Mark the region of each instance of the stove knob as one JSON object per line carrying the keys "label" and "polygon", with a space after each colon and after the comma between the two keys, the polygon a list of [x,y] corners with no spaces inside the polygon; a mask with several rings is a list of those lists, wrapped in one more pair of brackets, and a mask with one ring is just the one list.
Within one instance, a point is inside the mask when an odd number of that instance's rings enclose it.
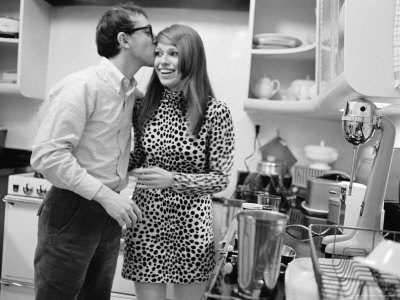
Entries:
{"label": "stove knob", "polygon": [[33,187],[28,183],[23,187],[23,192],[27,195],[31,195],[33,191]]}
{"label": "stove knob", "polygon": [[47,189],[41,185],[40,186],[40,187],[36,189],[38,196],[43,197],[46,195]]}

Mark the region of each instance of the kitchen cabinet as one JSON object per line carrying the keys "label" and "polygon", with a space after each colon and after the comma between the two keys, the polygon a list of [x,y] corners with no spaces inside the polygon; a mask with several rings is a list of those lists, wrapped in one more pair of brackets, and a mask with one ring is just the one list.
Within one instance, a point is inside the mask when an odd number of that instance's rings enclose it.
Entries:
{"label": "kitchen cabinet", "polygon": [[[244,109],[249,113],[293,112],[298,113],[315,111],[317,107],[314,101],[303,99],[294,101],[290,99],[289,89],[292,82],[298,79],[305,79],[316,80],[316,0],[273,0],[269,1],[259,0],[251,0],[249,14],[249,27],[250,39],[249,43],[251,59],[248,92],[248,97],[244,102]],[[280,84],[280,90],[269,100],[257,99],[252,90],[256,81],[263,76],[278,80]],[[255,45],[252,40],[265,33],[276,35],[283,38],[287,37],[297,39],[302,44],[296,47],[282,47],[271,45]]]}
{"label": "kitchen cabinet", "polygon": [[319,94],[316,99],[321,111],[336,116],[340,114],[347,101],[360,96],[374,102],[380,109],[381,114],[398,115],[400,106],[399,102],[400,94],[395,88],[393,63],[394,51],[394,37],[396,0],[317,0],[320,2],[319,9],[319,23],[318,28],[319,50],[317,55]]}
{"label": "kitchen cabinet", "polygon": [[[250,7],[250,49],[251,60],[248,97],[244,102],[244,109],[253,117],[263,118],[265,114],[290,114],[339,118],[348,100],[358,97],[363,97],[376,103],[383,114],[398,114],[400,110],[399,98],[400,94],[394,87],[393,62],[394,47],[393,43],[394,21],[396,0],[301,0],[297,1],[283,0],[264,1],[260,0],[252,0]],[[286,49],[255,49],[252,42],[255,35],[262,33],[276,33],[300,39],[303,43],[298,47]],[[316,95],[307,100],[288,101],[284,98],[293,79],[308,78],[316,81]],[[255,80],[264,75],[281,81],[280,94],[269,100],[255,99],[251,88]]]}
{"label": "kitchen cabinet", "polygon": [[[180,0],[135,0],[134,3],[143,7],[174,8],[192,8],[196,9],[209,8],[213,9],[234,10],[248,10],[248,0]],[[110,6],[126,2],[131,2],[128,0],[44,0],[47,2],[55,6],[75,5],[88,6]]]}
{"label": "kitchen cabinet", "polygon": [[[49,44],[51,17],[51,6],[47,3],[40,0],[13,0],[13,1],[0,1],[0,15],[7,16],[19,19],[19,32],[18,37],[4,36],[0,37],[0,96],[4,95],[9,96],[19,96],[44,100],[45,96],[47,65]],[[10,74],[16,74],[16,80],[11,80],[3,77],[3,73]]]}

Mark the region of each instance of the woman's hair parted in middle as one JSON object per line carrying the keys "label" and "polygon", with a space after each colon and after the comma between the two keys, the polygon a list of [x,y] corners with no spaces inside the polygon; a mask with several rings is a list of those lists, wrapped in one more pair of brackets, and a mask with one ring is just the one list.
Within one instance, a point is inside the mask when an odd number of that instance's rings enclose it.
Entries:
{"label": "woman's hair parted in middle", "polygon": [[[174,45],[178,50],[178,59],[179,57],[178,67],[181,74],[181,81],[179,84],[182,90],[187,118],[189,123],[191,134],[197,135],[201,128],[209,97],[215,97],[209,79],[207,71],[205,49],[200,35],[192,28],[188,26],[180,24],[175,24],[164,29],[157,35],[156,42],[165,44]],[[139,116],[139,120],[133,121],[143,124],[151,117],[161,100],[161,95],[163,87],[154,70],[148,88]]]}

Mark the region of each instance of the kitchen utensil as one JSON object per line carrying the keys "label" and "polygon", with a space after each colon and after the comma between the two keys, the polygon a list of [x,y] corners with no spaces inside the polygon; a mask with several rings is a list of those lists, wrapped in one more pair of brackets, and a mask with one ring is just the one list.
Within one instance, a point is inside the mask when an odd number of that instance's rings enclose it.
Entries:
{"label": "kitchen utensil", "polygon": [[[388,274],[375,272],[361,263],[349,257],[366,256],[374,249],[375,239],[366,240],[367,247],[363,249],[356,247],[347,247],[345,253],[324,258],[321,258],[321,238],[327,234],[341,237],[344,228],[340,226],[326,225],[310,225],[309,230],[310,245],[312,263],[315,279],[318,285],[319,299],[374,299],[372,300],[393,298],[398,300],[400,296],[400,279]],[[395,240],[399,240],[399,232],[382,230],[376,231],[379,236],[386,236]],[[359,228],[349,228],[358,231],[370,231],[370,230]],[[320,232],[320,235],[315,239],[315,232]],[[338,243],[334,242],[334,249]],[[309,299],[307,298],[295,298],[298,299]],[[297,261],[296,259],[289,267]]]}
{"label": "kitchen utensil", "polygon": [[280,83],[279,80],[275,79],[271,79],[264,75],[264,76],[260,78],[253,84],[251,84],[251,90],[254,95],[259,99],[269,99],[273,97],[276,94],[280,87]]}
{"label": "kitchen utensil", "polygon": [[389,240],[385,240],[380,242],[372,251],[368,256],[364,257],[357,256],[352,258],[355,260],[369,267],[378,271],[396,276],[400,279],[400,243]]}
{"label": "kitchen utensil", "polygon": [[6,16],[0,16],[0,36],[7,37],[18,37],[19,31],[19,21],[17,18]]}
{"label": "kitchen utensil", "polygon": [[16,83],[17,81],[17,70],[9,70],[11,71],[6,71],[2,73],[2,75],[0,79],[0,82],[5,83]]}
{"label": "kitchen utensil", "polygon": [[260,148],[261,156],[261,161],[266,161],[285,162],[286,170],[284,171],[290,170],[297,161],[296,157],[294,156],[292,152],[289,148],[285,140],[280,137],[277,131],[277,136],[265,144]]}
{"label": "kitchen utensil", "polygon": [[304,257],[293,260],[293,262],[288,265],[285,274],[285,300],[296,300],[300,299],[315,300],[319,300],[318,287],[315,278],[314,274],[313,265],[310,257]]}
{"label": "kitchen utensil", "polygon": [[304,79],[297,79],[299,80],[294,80],[290,85],[288,90],[294,94],[299,100],[307,100],[312,98],[316,96],[317,92],[317,88],[316,84],[314,80]]}
{"label": "kitchen utensil", "polygon": [[326,147],[324,141],[321,141],[319,146],[315,145],[309,145],[304,148],[305,156],[313,162],[309,167],[320,170],[331,170],[331,166],[328,165],[337,160],[339,155],[338,151],[332,147]]}
{"label": "kitchen utensil", "polygon": [[262,205],[262,209],[267,210],[275,211],[279,211],[281,201],[281,197],[277,195],[272,195],[265,193],[260,192],[257,196],[257,203],[261,205]]}
{"label": "kitchen utensil", "polygon": [[358,98],[348,101],[342,117],[342,128],[346,140],[353,144],[353,158],[351,178],[347,194],[351,195],[357,150],[359,145],[369,140],[376,129],[382,130],[379,148],[373,164],[371,173],[369,177],[364,199],[365,204],[360,213],[358,227],[372,229],[371,231],[357,231],[357,233],[349,235],[349,239],[336,243],[334,251],[340,254],[348,248],[368,249],[368,243],[373,240],[377,245],[384,238],[375,232],[382,227],[381,218],[385,192],[389,175],[389,171],[392,159],[395,134],[395,127],[389,118],[383,115],[378,115],[376,105],[367,99]]}
{"label": "kitchen utensil", "polygon": [[285,270],[287,266],[287,265],[292,262],[295,258],[296,256],[296,252],[293,248],[286,245],[284,245],[282,246],[281,257],[281,272],[282,270],[282,265],[283,263]]}
{"label": "kitchen utensil", "polygon": [[337,181],[318,177],[316,177],[307,179],[307,196],[305,201],[308,208],[327,212],[329,204],[329,197],[331,196],[331,192],[338,193],[340,192],[340,188]]}
{"label": "kitchen utensil", "polygon": [[256,48],[268,49],[273,48],[293,48],[298,47],[302,45],[302,41],[297,38],[277,33],[260,33],[262,34],[258,34],[254,35],[253,40],[253,46]]}
{"label": "kitchen utensil", "polygon": [[259,210],[243,210],[237,215],[238,223],[238,284],[239,292],[243,297],[251,299],[261,299],[261,292],[264,286],[268,291],[272,291],[276,286],[279,275],[281,255],[284,236],[288,219],[287,215],[275,211]]}
{"label": "kitchen utensil", "polygon": [[242,207],[241,205],[242,210],[263,210],[263,209],[262,205],[255,203],[249,202],[246,202],[242,203]]}
{"label": "kitchen utensil", "polygon": [[354,177],[357,158],[357,154],[360,144],[363,144],[369,141],[378,125],[377,110],[376,106],[372,102],[362,99],[355,99],[347,103],[342,119],[342,130],[345,138],[349,143],[353,144],[353,158],[349,190],[349,194],[351,194],[352,184]]}
{"label": "kitchen utensil", "polygon": [[294,101],[298,100],[298,97],[292,92],[288,90],[283,90],[281,89],[277,94],[276,98],[281,100],[284,101]]}
{"label": "kitchen utensil", "polygon": [[286,168],[285,162],[281,161],[259,161],[257,165],[257,171],[259,174],[266,175],[278,175],[282,178],[285,172]]}

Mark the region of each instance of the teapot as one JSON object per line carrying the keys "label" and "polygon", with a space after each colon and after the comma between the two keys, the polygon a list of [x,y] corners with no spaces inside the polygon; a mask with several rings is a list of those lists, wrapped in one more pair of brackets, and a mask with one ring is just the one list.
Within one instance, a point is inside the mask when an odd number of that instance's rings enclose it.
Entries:
{"label": "teapot", "polygon": [[302,79],[304,80],[298,79],[300,80],[294,80],[291,84],[289,88],[289,91],[293,93],[299,100],[307,100],[312,98],[316,96],[317,92],[316,89],[316,85],[315,81],[307,79]]}
{"label": "teapot", "polygon": [[264,75],[265,76],[260,78],[250,87],[252,88],[252,92],[257,98],[262,99],[269,99],[275,95],[278,91],[280,87],[280,82],[276,79],[271,80],[271,79]]}

